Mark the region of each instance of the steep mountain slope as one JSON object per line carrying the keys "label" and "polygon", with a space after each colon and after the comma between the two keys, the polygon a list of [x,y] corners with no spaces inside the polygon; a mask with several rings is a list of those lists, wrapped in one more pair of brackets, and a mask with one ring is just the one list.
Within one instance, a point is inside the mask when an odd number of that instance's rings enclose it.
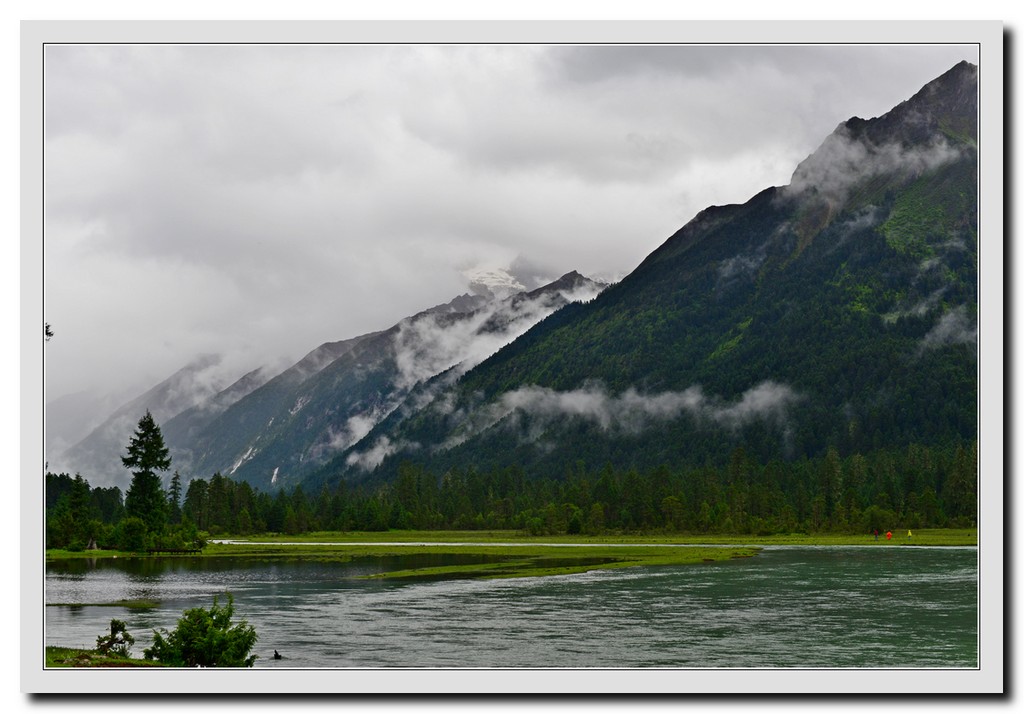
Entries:
{"label": "steep mountain slope", "polygon": [[126,486],[130,475],[123,467],[120,460],[141,416],[149,410],[157,422],[161,423],[181,413],[204,409],[203,405],[221,403],[259,385],[261,378],[259,371],[252,373],[224,391],[225,385],[220,356],[205,355],[197,359],[141,395],[124,404],[80,441],[58,456],[51,465],[51,469],[60,470],[66,467],[85,476],[94,485],[115,485]]}
{"label": "steep mountain slope", "polygon": [[239,460],[255,437],[283,411],[287,412],[296,401],[296,392],[304,382],[374,334],[369,334],[347,340],[323,344],[308,354],[293,366],[226,404],[224,409],[212,410],[203,405],[198,425],[195,412],[186,412],[168,421],[165,430],[165,438],[171,450],[176,468],[191,475],[207,473],[208,463],[217,463],[208,473],[228,468]]}
{"label": "steep mountain slope", "polygon": [[46,403],[45,438],[47,457],[58,471],[64,468],[60,463],[66,450],[86,437],[127,400],[90,391],[83,391],[60,397]]}
{"label": "steep mountain slope", "polygon": [[316,482],[361,478],[391,478],[402,459],[414,459],[438,473],[450,468],[490,469],[516,464],[535,474],[557,475],[582,460],[597,468],[608,462],[620,468],[724,461],[737,445],[761,460],[819,455],[832,445],[844,454],[912,443],[950,443],[976,436],[977,304],[977,67],[962,62],[880,118],[844,121],[819,149],[796,168],[789,186],[765,189],[745,204],[707,208],[657,249],[631,274],[587,304],[571,304],[477,366],[421,410],[395,422],[385,421],[317,474]]}
{"label": "steep mountain slope", "polygon": [[190,444],[201,437],[205,429],[220,415],[234,404],[268,382],[270,373],[266,367],[260,367],[244,375],[224,390],[168,419],[161,428],[165,441],[169,446],[175,470],[187,472],[191,471],[191,451],[180,447],[181,444]]}
{"label": "steep mountain slope", "polygon": [[499,300],[490,289],[486,295],[465,295],[405,319],[387,330],[323,346],[280,375],[235,402],[195,430],[179,422],[194,420],[195,414],[183,415],[168,423],[169,444],[190,475],[207,476],[218,471],[265,489],[291,486],[335,454],[358,441],[381,420],[402,405],[422,384],[442,372],[462,373],[571,300],[592,298],[603,286],[573,272],[547,286]]}

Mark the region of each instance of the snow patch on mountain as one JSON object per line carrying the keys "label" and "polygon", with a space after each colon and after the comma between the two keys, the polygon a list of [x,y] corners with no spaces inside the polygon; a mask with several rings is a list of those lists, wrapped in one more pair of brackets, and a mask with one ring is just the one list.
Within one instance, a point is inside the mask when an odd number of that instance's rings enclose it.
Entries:
{"label": "snow patch on mountain", "polygon": [[519,293],[510,298],[492,301],[474,312],[453,320],[443,315],[425,314],[402,322],[394,344],[399,375],[397,386],[407,389],[424,380],[457,366],[460,372],[465,372],[513,341],[543,319],[569,302],[593,299],[604,286],[582,279],[574,282],[568,281],[565,289]]}
{"label": "snow patch on mountain", "polygon": [[513,275],[506,268],[478,266],[462,271],[462,275],[468,280],[470,289],[474,294],[501,299],[509,297],[517,293],[524,292],[527,288]]}
{"label": "snow patch on mountain", "polygon": [[229,471],[229,474],[233,474],[242,464],[249,460],[252,456],[254,451],[254,447],[250,446],[244,454],[234,463],[232,467]]}

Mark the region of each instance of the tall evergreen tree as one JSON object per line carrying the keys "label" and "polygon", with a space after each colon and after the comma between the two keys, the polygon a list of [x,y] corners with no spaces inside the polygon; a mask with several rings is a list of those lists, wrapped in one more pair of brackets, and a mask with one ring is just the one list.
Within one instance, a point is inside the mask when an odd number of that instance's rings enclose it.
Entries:
{"label": "tall evergreen tree", "polygon": [[181,504],[182,490],[180,474],[176,470],[173,475],[168,492],[168,519],[171,524],[176,524],[181,522]]}
{"label": "tall evergreen tree", "polygon": [[200,529],[205,530],[209,528],[209,500],[208,495],[209,485],[205,479],[196,478],[191,480],[188,485],[184,502],[182,509],[183,517],[187,518]]}
{"label": "tall evergreen tree", "polygon": [[169,449],[165,446],[161,431],[148,410],[140,420],[137,428],[127,447],[127,455],[121,457],[124,466],[133,472],[132,482],[125,499],[125,510],[128,517],[138,517],[145,523],[149,532],[156,533],[161,531],[166,520],[167,500],[161,485],[161,480],[157,472],[169,470],[170,464]]}
{"label": "tall evergreen tree", "polygon": [[955,454],[951,473],[945,485],[945,498],[947,515],[954,519],[954,524],[961,527],[965,524],[976,521],[977,501],[977,443],[975,440],[969,449],[965,449],[962,445],[958,447]]}

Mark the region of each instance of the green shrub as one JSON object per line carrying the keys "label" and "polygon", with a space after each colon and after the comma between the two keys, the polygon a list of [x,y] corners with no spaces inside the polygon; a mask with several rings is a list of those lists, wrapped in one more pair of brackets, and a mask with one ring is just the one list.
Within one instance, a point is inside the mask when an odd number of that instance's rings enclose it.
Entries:
{"label": "green shrub", "polygon": [[229,592],[226,606],[220,607],[215,596],[212,609],[196,608],[186,610],[172,633],[162,628],[162,633],[154,630],[153,646],[144,650],[144,657],[148,660],[155,659],[167,665],[183,667],[252,667],[257,656],[249,654],[258,639],[255,629],[243,621],[232,626],[233,599]]}
{"label": "green shrub", "polygon": [[128,658],[131,646],[135,643],[134,637],[127,632],[125,622],[113,618],[110,622],[110,634],[97,637],[96,649],[102,654]]}

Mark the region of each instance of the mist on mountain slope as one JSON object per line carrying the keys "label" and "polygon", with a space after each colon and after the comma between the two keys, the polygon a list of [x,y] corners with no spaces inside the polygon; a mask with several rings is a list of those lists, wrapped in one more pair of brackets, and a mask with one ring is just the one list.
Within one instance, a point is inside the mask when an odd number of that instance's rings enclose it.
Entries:
{"label": "mist on mountain slope", "polygon": [[[431,455],[469,445],[459,453],[471,463],[485,440],[491,454],[541,440],[552,429],[546,448],[563,451],[570,424],[589,424],[608,436],[634,435],[687,414],[696,423],[733,429],[758,421],[779,427],[781,453],[788,449],[792,418],[801,413],[804,444],[820,450],[818,431],[825,422],[836,440],[850,442],[878,431],[866,444],[884,443],[892,419],[931,420],[944,436],[964,432],[974,399],[964,399],[962,412],[929,409],[926,389],[937,369],[971,375],[977,352],[976,266],[976,67],[962,62],[882,117],[844,121],[794,172],[789,185],[764,191],[746,204],[706,209],[650,255],[639,268],[570,321],[532,335],[529,347],[485,365],[463,386],[440,396],[412,429],[372,432],[346,456],[345,465],[369,472],[396,454],[449,468],[459,457],[436,460]],[[677,380],[665,366],[670,345],[687,350],[687,359],[670,363],[680,376],[706,374],[726,383],[736,382],[710,365],[746,372],[748,364],[763,364],[745,389],[717,395],[691,376],[688,387],[664,391],[640,389],[641,380]],[[793,330],[801,310],[828,319],[806,327],[820,338],[793,351],[775,340],[780,329]],[[807,376],[824,370],[813,358],[821,348],[833,351],[832,334],[844,341],[834,361],[824,368],[831,376],[807,390]],[[659,326],[681,303],[675,292],[686,294],[683,303],[707,306],[685,313],[693,322],[676,322],[677,333]],[[633,371],[612,390],[600,381],[619,363]],[[794,289],[772,293],[773,282],[782,278]],[[695,326],[718,321],[719,334]],[[916,424],[901,424],[900,429],[915,435]],[[654,329],[667,341],[651,341]],[[908,378],[913,391],[901,394]],[[809,301],[794,305],[797,293]],[[421,437],[441,433],[439,441]]]}

